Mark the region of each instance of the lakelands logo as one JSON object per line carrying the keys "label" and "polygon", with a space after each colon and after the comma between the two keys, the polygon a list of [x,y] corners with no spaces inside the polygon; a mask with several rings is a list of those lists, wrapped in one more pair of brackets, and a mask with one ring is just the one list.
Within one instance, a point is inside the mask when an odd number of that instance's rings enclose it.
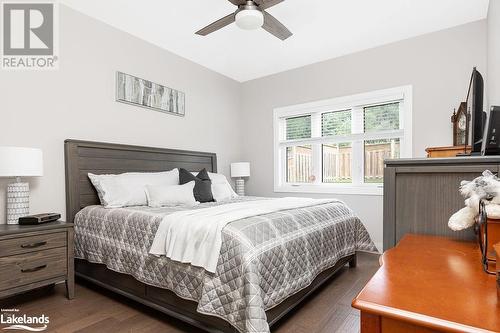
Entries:
{"label": "lakelands logo", "polygon": [[12,70],[50,70],[58,68],[58,11],[57,3],[47,2],[20,3],[2,2],[2,35],[2,51],[1,68]]}
{"label": "lakelands logo", "polygon": [[3,330],[24,330],[34,332],[39,332],[44,331],[47,329],[49,322],[49,317],[44,315],[36,316],[29,316],[25,314],[19,314],[19,309],[2,309],[0,315],[0,325],[8,325],[7,327],[3,327]]}

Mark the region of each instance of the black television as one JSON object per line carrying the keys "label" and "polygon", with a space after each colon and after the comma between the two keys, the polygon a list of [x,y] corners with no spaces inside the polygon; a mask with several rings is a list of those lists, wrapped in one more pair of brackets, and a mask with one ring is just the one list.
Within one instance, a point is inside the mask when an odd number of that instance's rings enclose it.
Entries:
{"label": "black television", "polygon": [[[486,113],[483,109],[484,85],[484,81],[480,72],[474,66],[467,96],[467,115],[470,120],[467,124],[466,132],[468,136],[470,132],[471,155],[481,155],[482,144],[486,122]],[[468,137],[467,137],[465,142],[469,142]]]}

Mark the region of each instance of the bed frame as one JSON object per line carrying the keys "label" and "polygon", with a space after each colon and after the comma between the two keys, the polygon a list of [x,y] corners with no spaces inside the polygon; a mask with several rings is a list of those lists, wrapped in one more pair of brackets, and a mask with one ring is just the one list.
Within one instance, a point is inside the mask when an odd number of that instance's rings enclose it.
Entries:
{"label": "bed frame", "polygon": [[[204,168],[211,172],[217,172],[217,163],[216,154],[212,153],[135,146],[72,140],[65,140],[66,195],[67,222],[73,222],[76,213],[83,208],[90,205],[99,204],[98,197],[86,174],[90,172],[95,174],[133,172],[148,172],[163,171],[178,167],[193,171],[197,171]],[[214,333],[234,333],[238,331],[227,322],[217,317],[196,313],[196,302],[180,298],[171,291],[147,285],[126,274],[117,273],[100,264],[91,263],[85,260],[75,259],[75,266],[76,276],[117,293],[209,332]],[[286,299],[282,303],[266,312],[270,327],[318,288],[327,281],[339,270],[348,263],[350,267],[356,267],[356,254],[340,259],[336,265],[318,275],[311,285]]]}

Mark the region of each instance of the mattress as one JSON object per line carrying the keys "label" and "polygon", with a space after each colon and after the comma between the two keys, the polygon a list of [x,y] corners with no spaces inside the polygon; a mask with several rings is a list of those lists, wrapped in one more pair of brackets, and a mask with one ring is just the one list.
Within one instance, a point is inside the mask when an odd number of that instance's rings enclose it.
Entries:
{"label": "mattress", "polygon": [[[336,201],[330,203],[245,218],[228,224],[222,231],[222,245],[215,273],[210,273],[201,268],[173,261],[165,257],[158,257],[148,254],[156,232],[163,217],[175,211],[204,208],[225,203],[206,203],[193,207],[167,207],[163,208],[133,207],[113,209],[106,209],[100,206],[89,206],[80,211],[75,218],[75,257],[95,263],[105,264],[111,270],[131,275],[143,283],[170,290],[180,297],[197,302],[198,313],[215,316],[226,320],[240,332],[270,332],[265,311],[277,306],[288,297],[310,285],[318,274],[334,265],[339,259],[354,254],[356,250],[375,251],[375,247],[362,223],[344,203]],[[248,197],[240,197],[229,202],[263,199]]]}

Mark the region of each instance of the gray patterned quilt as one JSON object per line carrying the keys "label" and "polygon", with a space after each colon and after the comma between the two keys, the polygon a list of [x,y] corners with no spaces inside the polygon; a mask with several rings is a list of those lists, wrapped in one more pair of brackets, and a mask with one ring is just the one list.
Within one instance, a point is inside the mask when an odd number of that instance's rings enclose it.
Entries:
{"label": "gray patterned quilt", "polygon": [[[81,210],[75,217],[75,256],[96,263],[105,264],[108,268],[121,273],[130,274],[143,283],[171,290],[181,297],[198,303],[197,312],[219,317],[230,323],[240,332],[270,332],[265,311],[276,306],[289,296],[307,287],[319,273],[333,266],[340,258],[353,254],[356,250],[375,251],[375,247],[362,223],[346,205],[339,201],[315,206],[282,211],[243,219],[228,224],[222,231],[222,245],[215,275],[201,268],[173,261],[164,257],[156,257],[148,253],[158,227],[164,215],[180,210],[204,208],[225,203],[211,203],[201,204],[193,208],[171,207],[160,208],[138,207],[107,209],[97,206],[90,206]],[[258,198],[241,197],[230,201],[253,200]]]}

